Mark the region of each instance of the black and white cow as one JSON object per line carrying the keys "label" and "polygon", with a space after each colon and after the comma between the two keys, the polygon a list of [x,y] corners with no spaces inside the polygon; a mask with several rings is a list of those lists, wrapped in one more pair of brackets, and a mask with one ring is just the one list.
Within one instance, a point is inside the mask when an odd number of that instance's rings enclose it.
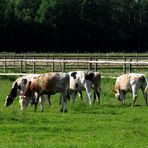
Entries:
{"label": "black and white cow", "polygon": [[[101,76],[99,72],[85,71],[73,71],[68,73],[70,77],[70,82],[69,89],[71,96],[73,99],[74,100],[76,96],[76,95],[78,92],[82,100],[83,100],[82,90],[86,90],[87,102],[89,98],[89,104],[92,105],[92,103],[95,102],[96,98],[97,97],[99,104],[100,102],[100,95],[101,87],[100,89],[101,81]],[[93,100],[92,102],[92,96],[91,89],[95,90],[94,91],[94,102]]]}

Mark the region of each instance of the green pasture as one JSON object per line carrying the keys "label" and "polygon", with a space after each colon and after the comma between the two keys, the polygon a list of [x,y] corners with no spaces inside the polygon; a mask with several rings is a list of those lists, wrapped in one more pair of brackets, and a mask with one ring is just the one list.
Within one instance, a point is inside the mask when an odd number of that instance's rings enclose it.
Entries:
{"label": "green pasture", "polygon": [[[131,94],[127,94],[126,102],[126,106],[121,106],[120,102],[114,98],[112,91],[113,85],[115,81],[114,79],[102,79],[101,88],[102,89],[101,96],[101,105],[97,104],[97,101],[94,106],[90,106],[85,102],[87,101],[81,102],[78,96],[74,103],[72,101],[68,103],[68,113],[60,113],[59,108],[60,110],[58,98],[60,94],[57,94],[51,97],[52,106],[50,107],[46,104],[44,112],[40,112],[40,106],[38,106],[37,112],[33,112],[33,106],[28,107],[25,111],[21,112],[18,100],[18,98],[16,98],[13,104],[9,108],[4,107],[5,98],[9,92],[11,88],[12,81],[16,78],[1,77],[0,82],[0,148],[67,148],[148,148],[148,107],[145,106],[143,97],[141,92],[139,90],[139,94],[136,106],[132,109],[130,108],[131,100]],[[85,95],[85,91],[83,94]]]}

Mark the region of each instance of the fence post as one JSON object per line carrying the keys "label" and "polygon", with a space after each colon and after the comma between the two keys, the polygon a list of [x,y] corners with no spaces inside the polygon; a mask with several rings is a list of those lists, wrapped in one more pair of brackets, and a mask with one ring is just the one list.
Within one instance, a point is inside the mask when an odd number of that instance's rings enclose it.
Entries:
{"label": "fence post", "polygon": [[21,60],[20,62],[20,73],[22,73],[23,66],[23,62]]}
{"label": "fence post", "polygon": [[[49,59],[48,54],[47,52],[47,60]],[[49,63],[47,61],[47,68],[49,65]]]}
{"label": "fence post", "polygon": [[138,54],[136,52],[136,60],[138,63]]}
{"label": "fence post", "polygon": [[[89,66],[89,70],[92,70],[92,63],[90,63]],[[90,57],[90,61],[92,61],[92,57]]]}
{"label": "fence post", "polygon": [[[26,73],[27,67],[26,61],[24,63],[24,70]],[[27,55],[26,53],[24,58],[25,58],[25,61],[27,58]]]}
{"label": "fence post", "polygon": [[4,74],[6,71],[6,57],[4,57],[5,61],[4,62]]}
{"label": "fence post", "polygon": [[[136,52],[136,62],[138,62],[138,54]],[[138,69],[138,64],[136,65],[137,67]]]}
{"label": "fence post", "polygon": [[63,63],[62,72],[65,72],[65,59],[63,59]]}
{"label": "fence post", "polygon": [[35,61],[33,61],[33,72],[35,75]]}
{"label": "fence post", "polygon": [[[123,64],[123,72],[126,73],[126,64]],[[123,56],[124,62],[126,62],[126,58],[127,57]]]}
{"label": "fence post", "polygon": [[[16,62],[14,60],[13,64],[14,62],[13,67],[14,65],[14,71],[16,68],[16,63],[15,65]],[[13,59],[15,59],[14,56]]]}
{"label": "fence post", "polygon": [[[97,64],[96,62],[95,67],[95,68],[96,73],[98,69]],[[97,57],[96,60],[97,62]]]}
{"label": "fence post", "polygon": [[[132,70],[132,64],[129,64],[129,71],[131,74]],[[130,59],[130,62],[132,62],[132,59]]]}
{"label": "fence post", "polygon": [[56,71],[54,69],[55,65],[54,60],[54,56],[53,59],[52,68],[52,72]]}
{"label": "fence post", "polygon": [[79,52],[77,52],[77,62],[78,60],[77,65],[77,71],[79,68]]}

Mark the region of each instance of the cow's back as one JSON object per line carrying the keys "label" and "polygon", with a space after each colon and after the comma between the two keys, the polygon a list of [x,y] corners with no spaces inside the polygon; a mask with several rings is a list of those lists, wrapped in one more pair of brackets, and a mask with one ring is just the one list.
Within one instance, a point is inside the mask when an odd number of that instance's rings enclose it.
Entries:
{"label": "cow's back", "polygon": [[124,74],[120,76],[119,76],[116,81],[116,85],[121,89],[119,90],[126,90],[124,91],[131,90],[130,79],[129,74]]}
{"label": "cow's back", "polygon": [[138,88],[143,86],[144,85],[146,86],[147,85],[146,78],[144,74],[132,73],[128,73],[130,74],[124,74],[118,77],[116,81],[116,85],[119,85],[120,89],[120,90],[124,90],[127,91],[127,90],[131,91],[132,84],[133,85],[137,85]]}
{"label": "cow's back", "polygon": [[53,94],[51,93],[61,92],[65,90],[67,88],[68,90],[69,84],[69,75],[65,73],[46,73],[48,74],[43,74],[37,77],[31,81],[31,86],[30,86],[32,90],[36,91],[40,93],[49,93]]}
{"label": "cow's back", "polygon": [[145,75],[143,74],[136,74],[133,73],[129,74],[130,79],[130,83],[131,85],[136,84],[138,88],[139,86],[139,88],[142,87],[146,87],[147,85],[147,79]]}

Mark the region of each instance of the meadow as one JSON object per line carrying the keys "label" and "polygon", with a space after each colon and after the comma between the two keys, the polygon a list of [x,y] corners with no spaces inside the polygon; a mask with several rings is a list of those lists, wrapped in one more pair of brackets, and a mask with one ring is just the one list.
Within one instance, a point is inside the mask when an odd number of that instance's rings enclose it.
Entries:
{"label": "meadow", "polygon": [[[34,112],[34,106],[28,107],[25,111],[21,112],[18,100],[18,96],[12,105],[8,108],[4,107],[4,102],[6,97],[9,93],[11,88],[12,83],[15,77],[1,77],[0,80],[1,84],[0,85],[0,147],[3,148],[51,148],[90,148],[134,148],[148,148],[148,107],[146,107],[141,91],[139,91],[138,96],[137,102],[136,106],[132,109],[130,108],[131,100],[131,93],[127,94],[126,99],[126,105],[122,106],[119,101],[115,99],[112,90],[115,80],[107,78],[103,78],[101,84],[101,106],[96,102],[93,106],[89,106],[85,99],[82,103],[78,96],[74,103],[72,101],[68,102],[68,113],[60,113],[59,100],[59,94],[53,95],[51,98],[52,105],[49,107],[46,103],[44,112],[40,112],[40,106],[38,106],[37,112]],[[86,92],[83,92],[84,97]]]}

